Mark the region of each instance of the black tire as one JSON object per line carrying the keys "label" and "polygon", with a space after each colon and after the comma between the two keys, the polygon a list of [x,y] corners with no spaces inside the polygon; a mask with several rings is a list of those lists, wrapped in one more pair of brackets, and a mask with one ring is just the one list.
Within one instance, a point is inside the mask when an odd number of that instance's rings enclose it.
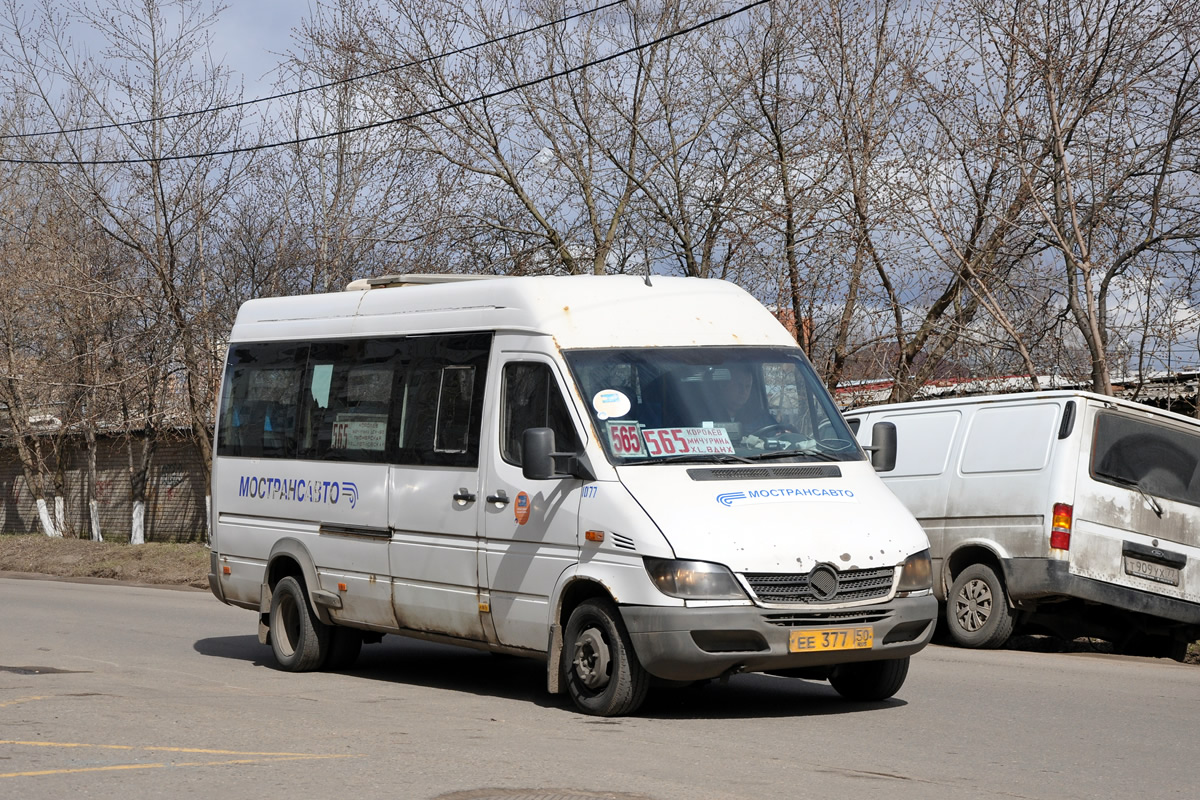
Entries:
{"label": "black tire", "polygon": [[296,578],[289,576],[281,579],[273,590],[269,619],[270,639],[273,652],[278,663],[285,670],[295,672],[313,671],[320,668],[326,660],[329,651],[330,629],[317,619],[308,602],[303,584]]}
{"label": "black tire", "polygon": [[631,713],[639,707],[647,694],[650,678],[637,659],[626,630],[615,607],[605,600],[592,599],[583,602],[572,611],[565,630],[561,666],[563,681],[577,707],[586,713],[602,716],[617,716]]}
{"label": "black tire", "polygon": [[327,657],[323,668],[332,671],[348,670],[353,667],[359,656],[363,643],[363,636],[361,630],[340,626],[334,626],[330,632],[330,638]]}
{"label": "black tire", "polygon": [[1015,622],[1015,614],[1009,603],[1004,585],[992,568],[983,564],[971,564],[955,578],[947,598],[945,617],[950,636],[958,645],[970,648],[995,649],[1004,645],[1013,633]]}
{"label": "black tire", "polygon": [[902,686],[906,678],[910,661],[909,657],[888,660],[860,662],[838,665],[830,676],[829,680],[832,687],[846,700],[870,702],[885,700],[893,696]]}

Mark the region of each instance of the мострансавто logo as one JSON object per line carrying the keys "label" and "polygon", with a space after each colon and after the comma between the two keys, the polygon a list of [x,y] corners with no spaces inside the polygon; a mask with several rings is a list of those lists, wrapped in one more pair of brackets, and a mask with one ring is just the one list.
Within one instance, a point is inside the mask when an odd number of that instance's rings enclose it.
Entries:
{"label": "\u043c\u043e\u0441\u0442\u0440\u0430\u043d\u0441\u0430\u0432\u0442\u043e logo", "polygon": [[741,505],[781,502],[812,501],[847,502],[853,501],[855,497],[854,491],[847,489],[834,489],[819,487],[808,487],[804,488],[786,488],[750,489],[743,491],[722,493],[715,496],[716,501],[726,507]]}
{"label": "\u043c\u043e\u0441\u0442\u0440\u0430\u043d\u0441\u0430\u0432\u0442\u043e logo", "polygon": [[266,500],[278,500],[333,505],[343,502],[348,503],[352,509],[356,506],[359,495],[356,483],[346,481],[342,482],[254,476],[240,476],[238,497]]}

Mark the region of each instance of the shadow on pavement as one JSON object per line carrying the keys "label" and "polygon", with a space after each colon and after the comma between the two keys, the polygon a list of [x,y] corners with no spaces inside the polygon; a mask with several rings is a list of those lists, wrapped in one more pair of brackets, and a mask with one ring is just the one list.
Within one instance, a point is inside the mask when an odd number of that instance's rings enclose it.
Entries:
{"label": "shadow on pavement", "polygon": [[[540,660],[502,655],[397,636],[386,636],[381,643],[365,645],[355,666],[338,673],[365,680],[416,686],[531,702],[542,707],[577,713],[568,695],[549,695],[546,690],[545,664]],[[726,682],[716,681],[685,687],[653,686],[637,717],[663,719],[727,719],[818,716],[902,708],[907,703],[897,698],[875,703],[855,703],[844,700],[825,682],[752,674],[734,676]],[[270,648],[259,643],[255,635],[204,638],[195,642],[194,651],[206,656],[247,662],[257,667],[276,669]],[[612,724],[617,721],[595,717],[585,717],[593,724]]]}

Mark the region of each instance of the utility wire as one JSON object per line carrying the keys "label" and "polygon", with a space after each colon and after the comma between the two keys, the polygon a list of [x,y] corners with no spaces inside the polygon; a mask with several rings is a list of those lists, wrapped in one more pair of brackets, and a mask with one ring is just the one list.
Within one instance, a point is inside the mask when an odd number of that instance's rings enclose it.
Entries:
{"label": "utility wire", "polygon": [[411,114],[320,134],[282,141],[201,153],[143,158],[97,160],[47,160],[0,158],[0,163],[62,166],[69,165],[86,166],[127,165],[188,160],[246,153],[306,143],[410,121],[502,96],[506,94],[579,72],[591,67],[603,64],[695,31],[743,13],[774,0],[756,0],[734,10],[702,21],[649,41],[585,63],[482,95]]}
{"label": "utility wire", "polygon": [[426,57],[418,60],[317,85],[259,98],[194,110],[154,117],[59,130],[50,130],[28,133],[0,135],[0,139],[22,139],[45,136],[90,132],[178,119],[239,108],[286,98],[371,78],[408,68],[422,65],[516,38],[567,22],[625,3],[629,0],[613,0],[607,3],[525,29],[450,51]]}

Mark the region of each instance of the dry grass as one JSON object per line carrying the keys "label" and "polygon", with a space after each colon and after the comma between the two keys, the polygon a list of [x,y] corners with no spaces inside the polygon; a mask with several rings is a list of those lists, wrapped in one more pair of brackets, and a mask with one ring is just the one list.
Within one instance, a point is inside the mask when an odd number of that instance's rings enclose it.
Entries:
{"label": "dry grass", "polygon": [[140,546],[73,539],[54,539],[38,534],[23,535],[0,535],[0,571],[31,573],[67,578],[93,578],[110,579],[131,583],[206,588],[209,563],[207,546],[200,544],[149,543]]}

